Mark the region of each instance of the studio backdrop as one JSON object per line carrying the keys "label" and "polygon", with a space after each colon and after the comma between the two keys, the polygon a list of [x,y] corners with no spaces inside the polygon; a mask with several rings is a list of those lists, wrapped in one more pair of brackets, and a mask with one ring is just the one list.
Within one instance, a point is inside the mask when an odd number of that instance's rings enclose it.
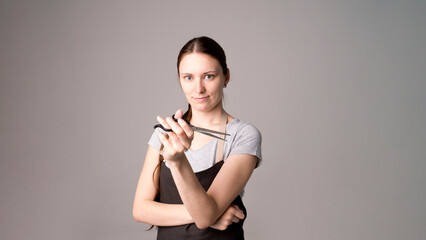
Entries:
{"label": "studio backdrop", "polygon": [[206,35],[218,41],[226,51],[232,79],[225,90],[225,109],[235,117],[254,124],[262,133],[263,165],[256,169],[246,188],[244,199],[248,212],[244,228],[247,239],[354,239],[422,240],[426,238],[426,49],[426,2],[413,0],[341,1],[324,0],[320,1],[196,1],[88,0],[62,1],[40,0],[0,0],[0,239],[11,240],[29,239],[36,240],[56,239],[71,240],[155,239],[155,229],[148,231],[149,225],[135,222],[132,216],[134,192],[157,115],[170,116],[178,108],[186,109],[187,105],[177,80],[176,61],[180,48],[191,38]]}

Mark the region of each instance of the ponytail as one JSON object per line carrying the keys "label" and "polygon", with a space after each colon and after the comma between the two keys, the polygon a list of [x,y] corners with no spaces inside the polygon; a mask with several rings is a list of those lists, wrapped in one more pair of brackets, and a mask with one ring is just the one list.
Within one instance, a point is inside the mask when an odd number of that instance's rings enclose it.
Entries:
{"label": "ponytail", "polygon": [[192,109],[190,104],[188,102],[188,107],[187,111],[183,114],[183,118],[189,121],[192,119]]}

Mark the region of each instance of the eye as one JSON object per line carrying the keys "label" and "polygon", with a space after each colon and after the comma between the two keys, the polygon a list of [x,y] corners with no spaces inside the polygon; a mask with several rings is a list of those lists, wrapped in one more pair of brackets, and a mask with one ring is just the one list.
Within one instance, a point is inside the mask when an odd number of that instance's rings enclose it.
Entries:
{"label": "eye", "polygon": [[205,79],[213,79],[214,77],[214,75],[210,74],[209,74],[205,76]]}
{"label": "eye", "polygon": [[188,75],[183,77],[185,80],[191,80],[192,78],[192,77]]}

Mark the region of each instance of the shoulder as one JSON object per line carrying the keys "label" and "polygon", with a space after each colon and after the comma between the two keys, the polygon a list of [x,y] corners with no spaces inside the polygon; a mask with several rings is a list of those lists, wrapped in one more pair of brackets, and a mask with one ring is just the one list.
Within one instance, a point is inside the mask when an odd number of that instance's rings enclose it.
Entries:
{"label": "shoulder", "polygon": [[262,159],[261,147],[262,143],[262,136],[260,131],[253,124],[234,118],[227,126],[227,133],[231,134],[227,139],[227,143],[224,145],[228,145],[227,148],[229,151],[229,156],[233,154],[247,154],[255,156],[259,159],[257,166],[261,165]]}
{"label": "shoulder", "polygon": [[160,131],[163,132],[165,132],[159,128],[156,128],[153,132],[153,133],[150,138],[148,142],[149,145],[156,149],[158,150],[156,151],[160,151],[161,145],[162,145],[159,139],[158,135]]}
{"label": "shoulder", "polygon": [[260,141],[261,141],[262,138],[261,133],[254,125],[248,122],[243,121],[237,118],[235,118],[228,124],[227,128],[227,132],[235,139],[241,139],[239,138],[250,139]]}

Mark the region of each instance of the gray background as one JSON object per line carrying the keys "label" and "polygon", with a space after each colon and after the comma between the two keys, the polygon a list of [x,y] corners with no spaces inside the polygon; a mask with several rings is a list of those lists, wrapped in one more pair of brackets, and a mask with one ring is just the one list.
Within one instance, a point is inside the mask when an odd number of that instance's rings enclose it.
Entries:
{"label": "gray background", "polygon": [[185,100],[177,82],[175,61],[179,48],[192,37],[207,35],[217,40],[227,52],[232,79],[226,90],[226,109],[232,114],[257,126],[263,134],[264,165],[256,170],[246,189],[245,202],[249,211],[245,229],[248,239],[426,239],[426,1],[420,1],[172,1],[0,1],[0,112],[0,239],[154,239],[155,231],[146,232],[148,225],[134,222],[131,215],[134,192],[156,115],[170,115],[178,108],[186,108]]}

